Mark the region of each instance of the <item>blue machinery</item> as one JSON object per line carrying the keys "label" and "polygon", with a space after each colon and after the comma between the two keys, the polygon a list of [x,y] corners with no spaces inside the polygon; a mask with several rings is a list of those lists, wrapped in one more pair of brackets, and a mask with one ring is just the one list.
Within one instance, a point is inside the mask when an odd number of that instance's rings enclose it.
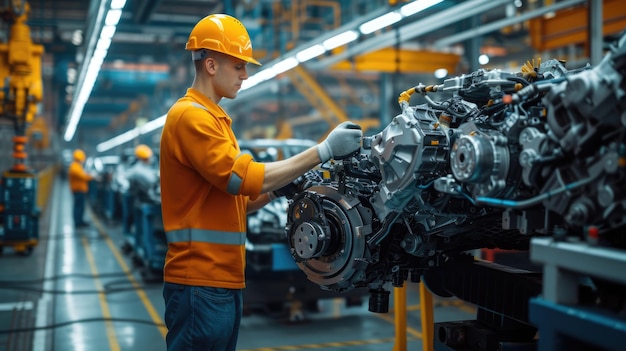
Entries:
{"label": "blue machinery", "polygon": [[[582,241],[559,241],[549,238],[533,239],[531,246],[531,259],[543,264],[543,294],[530,300],[530,319],[538,328],[541,335],[538,341],[538,351],[552,351],[614,350],[623,349],[626,338],[626,319],[620,311],[622,302],[615,303],[617,299],[623,298],[626,281],[626,254],[623,250],[598,246]],[[577,287],[589,277],[593,277],[595,286],[586,285],[590,288],[597,288],[599,284],[616,287],[616,296],[604,295],[594,296],[595,305],[585,303],[585,291]],[[599,300],[601,306],[597,306]]]}
{"label": "blue machinery", "polygon": [[124,253],[131,255],[133,263],[141,268],[141,274],[143,279],[148,280],[161,279],[167,248],[167,244],[163,227],[160,203],[149,202],[138,200],[135,195],[125,194],[120,198],[121,206],[125,208],[121,212],[122,227],[124,238],[122,249]]}
{"label": "blue machinery", "polygon": [[7,171],[3,175],[0,185],[0,250],[6,246],[12,246],[17,253],[26,255],[31,253],[34,247],[37,245],[39,236],[38,227],[39,210],[37,206],[37,192],[38,178],[35,173],[23,172],[15,172]]}
{"label": "blue machinery", "polygon": [[150,279],[156,277],[161,277],[162,271],[165,261],[165,256],[167,249],[167,244],[163,227],[161,213],[161,205],[141,202],[137,202],[134,207],[134,223],[133,238],[135,255],[134,258],[144,269],[142,275],[144,279]]}

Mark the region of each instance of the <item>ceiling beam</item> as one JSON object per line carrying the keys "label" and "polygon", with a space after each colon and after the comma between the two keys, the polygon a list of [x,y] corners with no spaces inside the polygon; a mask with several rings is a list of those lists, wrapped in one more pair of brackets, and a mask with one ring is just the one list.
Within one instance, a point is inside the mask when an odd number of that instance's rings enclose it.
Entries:
{"label": "ceiling beam", "polygon": [[[305,67],[312,71],[320,71],[352,57],[399,44],[436,30],[490,10],[510,3],[510,0],[494,0],[490,1],[478,0],[470,0],[426,16],[422,19],[401,25],[397,29],[373,36],[358,43],[349,46],[344,50],[334,55],[314,61],[304,62]],[[391,10],[388,8],[384,8],[352,21],[347,24],[327,33],[318,39],[299,46],[282,56],[264,65],[270,66],[289,56],[294,56],[298,52],[313,45],[320,43],[329,38],[349,30],[357,30],[361,24],[385,14]],[[276,85],[289,83],[287,79],[273,79],[259,84],[239,93],[238,103],[245,100],[259,97]],[[222,105],[227,106],[234,100],[226,100]]]}
{"label": "ceiling beam", "polygon": [[479,0],[470,0],[449,8],[430,15],[421,19],[399,27],[395,30],[391,30],[381,34],[374,36],[356,44],[348,47],[342,52],[319,60],[315,62],[305,63],[310,70],[321,70],[333,65],[341,61],[357,55],[370,52],[387,47],[391,47],[444,27],[490,10],[510,3],[510,0],[493,0],[489,1]]}
{"label": "ceiling beam", "polygon": [[133,12],[133,22],[139,24],[145,24],[149,21],[153,14],[160,4],[162,0],[140,0],[137,5]]}
{"label": "ceiling beam", "polygon": [[507,18],[489,23],[484,25],[467,30],[445,38],[440,39],[434,42],[435,48],[445,48],[462,41],[481,36],[488,33],[493,32],[502,28],[538,17],[550,12],[572,7],[578,4],[587,2],[584,0],[568,0],[559,3],[523,13],[514,17]]}

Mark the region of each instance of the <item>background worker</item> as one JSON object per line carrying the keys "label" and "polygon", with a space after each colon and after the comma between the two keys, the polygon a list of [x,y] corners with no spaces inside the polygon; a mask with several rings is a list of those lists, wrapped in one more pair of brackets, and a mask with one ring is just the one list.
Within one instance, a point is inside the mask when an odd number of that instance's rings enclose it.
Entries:
{"label": "background worker", "polygon": [[153,166],[153,152],[151,148],[143,143],[134,148],[135,162],[121,172],[117,180],[120,192],[122,195],[122,224],[124,239],[123,248],[126,252],[132,250],[136,245],[136,238],[133,229],[133,223],[135,219],[135,206],[139,203],[159,203],[160,199],[158,190],[159,182],[158,169]]}
{"label": "background worker", "polygon": [[135,149],[135,156],[138,160],[124,172],[124,181],[122,185],[123,191],[128,193],[133,197],[142,197],[143,201],[154,201],[159,202],[157,189],[159,180],[158,170],[152,165],[153,159],[153,152],[151,148],[144,144],[140,144]]}
{"label": "background worker", "polygon": [[75,228],[84,227],[88,225],[83,219],[86,203],[86,197],[89,187],[89,183],[94,177],[84,170],[83,165],[86,159],[86,155],[84,151],[80,149],[76,149],[73,153],[73,160],[68,169],[68,176],[69,186],[73,196],[73,219]]}
{"label": "background worker", "polygon": [[266,163],[255,162],[249,154],[241,153],[231,125],[232,120],[218,104],[223,98],[234,99],[244,80],[248,78],[246,63],[260,64],[253,58],[251,44],[247,30],[240,21],[228,15],[209,15],[198,22],[191,32],[185,48],[191,52],[195,68],[195,76],[191,88],[170,108],[161,136],[160,159],[161,194],[163,222],[168,244],[164,273],[165,322],[169,330],[166,339],[168,350],[211,350],[228,351],[235,350],[242,311],[242,290],[245,286],[245,256],[246,214],[257,210],[281,193],[281,189],[315,166],[330,159],[348,156],[359,149],[362,136],[360,128],[353,123],[345,122],[335,128],[323,142],[288,159]]}

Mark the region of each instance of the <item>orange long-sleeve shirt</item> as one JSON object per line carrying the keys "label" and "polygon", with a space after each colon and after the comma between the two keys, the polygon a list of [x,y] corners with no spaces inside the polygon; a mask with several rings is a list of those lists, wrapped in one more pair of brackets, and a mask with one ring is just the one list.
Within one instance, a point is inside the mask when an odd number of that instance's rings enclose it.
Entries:
{"label": "orange long-sleeve shirt", "polygon": [[250,155],[241,153],[235,136],[231,128],[232,120],[221,107],[191,87],[185,96],[179,99],[169,111],[162,132],[160,150],[160,175],[163,224],[168,241],[168,249],[164,270],[164,281],[189,285],[208,286],[237,289],[245,287],[245,256],[246,210],[248,198],[254,199],[259,196],[263,183],[265,166],[252,160]]}
{"label": "orange long-sleeve shirt", "polygon": [[81,163],[77,161],[73,161],[70,165],[68,169],[68,175],[70,190],[73,192],[79,192],[86,193],[88,190],[88,182],[94,178],[90,174],[85,171]]}

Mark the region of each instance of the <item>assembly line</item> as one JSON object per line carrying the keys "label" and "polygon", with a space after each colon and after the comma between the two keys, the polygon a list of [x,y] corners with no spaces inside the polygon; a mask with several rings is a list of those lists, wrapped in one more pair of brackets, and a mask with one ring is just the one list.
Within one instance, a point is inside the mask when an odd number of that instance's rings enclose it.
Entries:
{"label": "assembly line", "polygon": [[[93,226],[74,231],[71,214],[71,198],[66,184],[59,180],[54,187],[53,211],[42,218],[42,233],[41,240],[45,243],[45,260],[26,260],[20,256],[5,253],[3,260],[7,266],[16,267],[2,277],[0,322],[2,326],[0,347],[9,350],[47,350],[52,349],[97,350],[132,349],[165,350],[161,284],[153,279],[146,280],[140,272],[142,267],[134,264],[132,257],[124,253],[120,244],[124,239],[119,221],[107,226],[107,220],[90,211],[87,215]],[[392,315],[374,315],[367,311],[366,303],[348,307],[344,299],[331,297],[320,300],[315,310],[305,306],[294,309],[259,305],[252,306],[242,321],[240,350],[310,349],[312,344],[320,349],[339,350],[343,347],[359,347],[366,350],[381,350],[393,347],[395,332]],[[421,340],[417,287],[412,285],[407,288],[407,345],[419,347]],[[472,315],[473,307],[454,301],[441,301],[435,308],[439,317],[462,315],[469,319]],[[357,321],[368,328],[362,332],[349,331],[346,326]],[[43,255],[44,246],[39,244],[31,255]]]}
{"label": "assembly line", "polygon": [[619,351],[626,337],[626,144],[626,4],[619,0],[301,0],[297,1],[95,0],[80,3],[12,0],[0,10],[0,228],[0,351],[107,350],[279,351],[316,349],[332,351]]}

